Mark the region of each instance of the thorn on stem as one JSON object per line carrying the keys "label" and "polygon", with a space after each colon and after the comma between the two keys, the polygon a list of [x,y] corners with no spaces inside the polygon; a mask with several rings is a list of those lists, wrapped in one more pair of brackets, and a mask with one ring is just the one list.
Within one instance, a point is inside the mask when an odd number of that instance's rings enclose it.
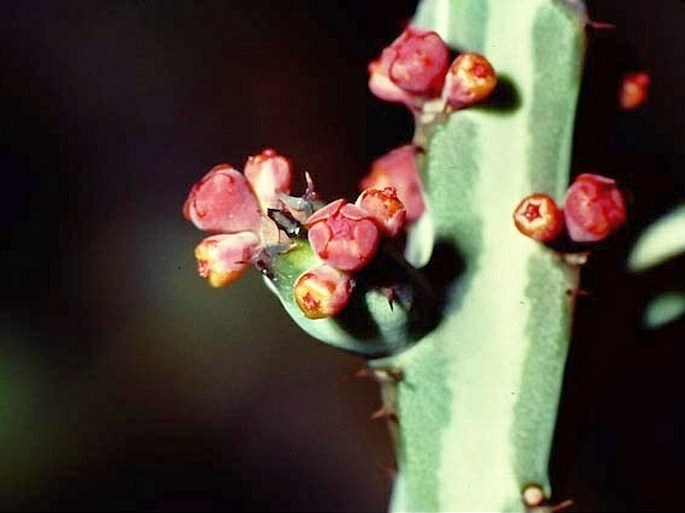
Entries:
{"label": "thorn on stem", "polygon": [[372,378],[379,382],[387,382],[398,383],[404,379],[404,375],[402,370],[397,368],[381,368],[373,369],[375,368],[364,367],[354,373],[354,377],[359,378]]}
{"label": "thorn on stem", "polygon": [[566,294],[571,297],[576,298],[590,296],[591,294],[588,290],[579,288],[575,288],[577,289],[567,289]]}
{"label": "thorn on stem", "polygon": [[573,506],[575,501],[568,499],[550,507],[550,513],[554,513],[562,511],[567,509]]}
{"label": "thorn on stem", "polygon": [[392,407],[388,406],[383,406],[372,413],[369,420],[377,420],[384,419],[393,422],[397,423],[399,419],[398,418],[396,410]]}
{"label": "thorn on stem", "polygon": [[309,172],[305,172],[306,190],[305,189],[304,199],[311,202],[315,201],[319,199],[318,193],[316,192],[314,183],[312,178]]}
{"label": "thorn on stem", "polygon": [[612,23],[608,22],[601,22],[588,19],[586,23],[587,26],[595,30],[616,30],[616,25]]}

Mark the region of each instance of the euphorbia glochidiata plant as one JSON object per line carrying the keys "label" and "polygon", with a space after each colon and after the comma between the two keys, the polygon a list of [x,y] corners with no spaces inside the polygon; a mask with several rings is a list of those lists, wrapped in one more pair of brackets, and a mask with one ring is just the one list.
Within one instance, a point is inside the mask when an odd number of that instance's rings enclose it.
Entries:
{"label": "euphorbia glochidiata plant", "polygon": [[302,196],[291,195],[292,167],[290,160],[270,149],[248,159],[243,174],[225,163],[215,167],[193,187],[183,209],[187,219],[211,234],[196,247],[199,273],[215,287],[227,285],[252,266],[257,268],[293,319],[310,334],[326,343],[367,356],[370,372],[382,383],[383,415],[389,419],[397,449],[398,471],[391,507],[396,510],[507,511],[544,507],[550,495],[547,467],[566,355],[579,268],[592,245],[612,235],[626,220],[626,203],[615,181],[603,175],[584,172],[569,187],[571,139],[583,58],[586,13],[578,0],[528,0],[523,3],[492,0],[425,0],[411,25],[369,65],[369,88],[380,99],[404,104],[416,116],[415,140],[376,159],[355,202],[338,199],[326,202],[317,196],[311,176]]}

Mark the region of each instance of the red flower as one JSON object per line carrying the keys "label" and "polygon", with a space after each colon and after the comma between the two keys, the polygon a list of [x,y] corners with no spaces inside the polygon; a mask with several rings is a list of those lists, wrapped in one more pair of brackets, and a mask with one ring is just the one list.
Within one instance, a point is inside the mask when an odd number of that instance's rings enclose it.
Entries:
{"label": "red flower", "polygon": [[204,239],[195,249],[195,256],[197,260],[199,276],[208,279],[210,285],[214,287],[224,287],[237,279],[249,269],[252,259],[257,253],[261,246],[259,238],[253,232],[239,232],[241,233],[215,235]]}
{"label": "red flower", "polygon": [[246,178],[253,190],[264,210],[268,208],[279,208],[281,204],[279,197],[280,194],[289,194],[292,182],[292,178],[291,165],[288,159],[279,155],[272,149],[266,149],[260,155],[249,157],[245,166],[244,173]]}
{"label": "red flower", "polygon": [[392,186],[396,191],[399,199],[405,207],[407,212],[406,217],[406,222],[413,222],[421,216],[425,209],[425,205],[421,182],[416,164],[416,148],[411,145],[405,145],[390,152],[376,159],[372,164],[370,173],[360,183],[362,189],[384,189]]}
{"label": "red flower", "polygon": [[313,249],[323,261],[335,268],[346,271],[355,271],[367,265],[375,254],[378,247],[379,237],[378,229],[372,220],[370,215],[356,206],[348,203],[342,198],[327,205],[313,214],[304,224],[309,228],[308,238]]}
{"label": "red flower", "polygon": [[212,286],[219,287],[229,284],[242,275],[263,248],[276,245],[288,239],[266,214],[268,209],[280,205],[279,194],[289,192],[291,180],[290,162],[272,150],[266,150],[259,155],[248,159],[245,176],[227,164],[217,165],[193,186],[183,208],[184,216],[201,230],[222,234],[204,239],[197,247],[195,253],[198,263],[199,274],[208,279]]}
{"label": "red flower", "polygon": [[311,319],[319,319],[337,315],[345,306],[349,300],[355,284],[350,275],[325,264],[306,270],[296,281],[293,291],[296,302],[305,316]]}
{"label": "red flower", "polygon": [[619,105],[621,110],[628,111],[637,109],[647,102],[649,86],[651,81],[649,74],[645,72],[632,72],[624,75],[619,90]]}
{"label": "red flower", "polygon": [[258,231],[261,214],[259,205],[253,192],[243,175],[227,164],[219,164],[211,169],[204,177],[193,186],[185,203],[183,209],[184,216],[200,230],[217,233],[234,233],[244,231]]}
{"label": "red flower", "polygon": [[516,228],[523,234],[533,239],[543,243],[548,243],[554,241],[561,233],[563,226],[563,216],[562,212],[551,197],[544,194],[536,193],[524,199],[516,208],[513,216]]}
{"label": "red flower", "polygon": [[456,58],[449,68],[445,81],[442,96],[454,110],[464,108],[485,99],[494,89],[497,83],[497,77],[491,64],[484,56],[476,53],[463,53]]}
{"label": "red flower", "polygon": [[387,187],[383,189],[365,189],[359,196],[355,204],[370,215],[378,227],[386,236],[393,237],[404,227],[406,219],[407,211],[403,204],[398,198],[396,189],[393,187]]}
{"label": "red flower", "polygon": [[426,99],[439,97],[449,63],[449,50],[437,33],[408,27],[392,44],[383,50],[380,57],[369,65],[369,88],[376,96],[387,101],[404,103],[410,107],[419,107]]}
{"label": "red flower", "polygon": [[570,187],[567,192],[564,205],[564,210],[566,225],[571,239],[578,242],[592,242],[601,240],[607,237],[619,228],[626,220],[627,215],[625,201],[614,180],[596,174],[581,174]]}

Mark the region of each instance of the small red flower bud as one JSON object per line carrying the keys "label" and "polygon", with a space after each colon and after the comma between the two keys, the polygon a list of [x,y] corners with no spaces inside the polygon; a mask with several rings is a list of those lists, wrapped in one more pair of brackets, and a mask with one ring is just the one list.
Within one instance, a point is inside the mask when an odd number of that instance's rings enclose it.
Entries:
{"label": "small red flower bud", "polygon": [[294,285],[294,297],[299,307],[307,318],[317,319],[335,316],[342,311],[351,296],[354,286],[354,280],[346,273],[328,265],[324,264],[307,270],[298,277]]}
{"label": "small red flower bud", "polygon": [[425,205],[421,183],[415,159],[416,148],[410,144],[396,149],[376,159],[372,164],[371,171],[361,182],[361,189],[383,189],[387,187],[395,188],[399,199],[405,207],[407,212],[406,217],[406,222],[413,222],[421,216],[425,209]]}
{"label": "small red flower bud", "polygon": [[379,233],[370,215],[356,206],[348,203],[342,198],[327,205],[312,215],[304,224],[309,228],[308,239],[314,250],[323,261],[340,270],[351,271],[357,270],[367,265],[377,251],[379,239]]}
{"label": "small red flower bud", "polygon": [[537,193],[531,195],[526,198],[517,206],[513,215],[515,226],[521,233],[533,239],[543,243],[549,243],[555,240],[559,235],[563,227],[563,216],[561,211],[553,199],[549,195]]}
{"label": "small red flower bud", "polygon": [[437,33],[408,27],[391,45],[383,50],[379,59],[369,65],[370,78],[369,87],[376,96],[387,101],[402,102],[411,107],[418,107],[424,99],[439,96],[449,62],[449,50]]}
{"label": "small red flower bud", "polygon": [[625,202],[622,194],[613,179],[593,174],[580,174],[567,191],[564,206],[564,211],[567,228],[571,239],[578,242],[590,242],[602,240],[618,229],[626,220],[627,216]]}
{"label": "small red flower bud", "polygon": [[249,157],[245,166],[244,174],[251,187],[258,199],[264,211],[270,208],[278,208],[281,203],[278,197],[279,193],[289,194],[292,181],[291,165],[288,159],[279,155],[273,149],[266,149],[260,155]]}
{"label": "small red flower bud", "polygon": [[619,105],[622,110],[627,111],[635,110],[644,104],[648,98],[648,91],[650,83],[650,76],[645,72],[632,72],[624,75],[619,90]]}
{"label": "small red flower bud", "polygon": [[449,68],[445,81],[442,96],[452,108],[457,109],[465,108],[486,98],[494,89],[497,83],[497,77],[491,64],[484,56],[476,53],[462,53],[453,62]]}
{"label": "small red flower bud", "polygon": [[193,186],[185,203],[183,209],[184,216],[201,230],[212,232],[234,233],[245,231],[258,231],[260,224],[260,210],[257,201],[244,176],[227,164],[220,164],[211,169],[204,177]]}
{"label": "small red flower bud", "polygon": [[259,238],[253,232],[242,232],[230,234],[214,235],[203,240],[195,249],[195,255],[198,266],[198,272],[203,278],[207,278],[211,287],[223,287],[235,281],[250,267],[252,258],[258,251],[261,246]]}
{"label": "small red flower bud", "polygon": [[356,205],[369,214],[384,234],[390,237],[394,237],[404,226],[406,219],[406,209],[402,203],[398,198],[396,189],[392,187],[388,187],[383,189],[366,189],[357,197]]}

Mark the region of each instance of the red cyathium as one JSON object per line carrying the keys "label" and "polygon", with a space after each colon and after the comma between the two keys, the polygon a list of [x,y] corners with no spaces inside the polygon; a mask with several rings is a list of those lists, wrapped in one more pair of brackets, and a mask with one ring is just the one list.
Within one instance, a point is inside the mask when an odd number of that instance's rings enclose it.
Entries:
{"label": "red cyathium", "polygon": [[195,256],[197,260],[198,272],[201,277],[206,278],[212,287],[223,287],[233,282],[248,270],[254,257],[262,246],[259,239],[253,232],[240,232],[232,234],[219,234],[204,239],[195,249]]}
{"label": "red cyathium", "polygon": [[263,210],[270,208],[279,208],[282,204],[279,198],[280,194],[290,194],[292,179],[291,165],[289,160],[278,154],[272,149],[266,149],[259,154],[248,158],[244,171],[245,177],[251,186],[261,205]]}
{"label": "red cyathium", "polygon": [[533,239],[543,243],[549,243],[555,240],[561,233],[564,223],[563,215],[553,198],[545,194],[537,193],[525,198],[516,208],[513,215],[514,222],[517,229],[523,234]]}
{"label": "red cyathium", "polygon": [[425,210],[425,201],[421,181],[416,162],[416,147],[412,145],[405,145],[390,152],[376,159],[372,164],[370,173],[362,179],[360,184],[362,189],[383,189],[390,187],[395,188],[398,198],[406,208],[406,222],[412,222],[420,218]]}
{"label": "red cyathium", "polygon": [[421,30],[410,26],[389,46],[383,50],[380,57],[369,65],[369,88],[378,97],[387,101],[404,103],[411,108],[419,108],[426,99],[438,97],[442,88],[449,62],[449,50],[438,34],[434,32]]}
{"label": "red cyathium", "polygon": [[454,109],[461,109],[481,101],[491,94],[497,83],[497,77],[491,64],[483,55],[476,53],[463,53],[456,58],[448,70],[442,95],[450,107]]}
{"label": "red cyathium", "polygon": [[390,237],[396,236],[405,225],[407,212],[405,207],[398,197],[395,187],[387,187],[383,189],[365,189],[359,196],[356,201],[356,205],[369,214],[383,234]]}
{"label": "red cyathium", "polygon": [[368,213],[356,206],[348,203],[342,198],[327,205],[313,214],[305,223],[309,230],[308,236],[310,244],[319,257],[325,262],[338,269],[348,271],[356,271],[367,265],[376,253],[379,241],[379,231]]}
{"label": "red cyathium", "polygon": [[234,233],[244,231],[258,231],[261,217],[260,208],[256,197],[242,174],[227,164],[221,164],[214,167],[199,181],[193,186],[185,203],[183,209],[184,216],[201,230],[216,233]]}
{"label": "red cyathium", "polygon": [[349,274],[323,263],[306,271],[298,277],[294,285],[293,292],[295,300],[300,309],[307,318],[316,319],[331,317],[339,314],[348,302],[354,288],[355,282]]}
{"label": "red cyathium", "polygon": [[596,242],[604,239],[613,233],[626,221],[627,215],[625,201],[614,180],[606,177],[594,174],[580,174],[567,191],[564,206],[564,211],[566,224],[570,238],[577,242]]}
{"label": "red cyathium", "polygon": [[217,165],[193,186],[183,208],[184,216],[202,230],[219,234],[203,240],[197,247],[195,253],[198,263],[198,270],[201,276],[208,278],[210,285],[217,287],[228,285],[244,273],[263,249],[273,247],[287,247],[289,239],[276,223],[267,216],[268,209],[280,205],[279,195],[289,192],[291,179],[290,162],[272,150],[266,150],[257,156],[249,158],[245,170],[247,177],[227,164]]}

